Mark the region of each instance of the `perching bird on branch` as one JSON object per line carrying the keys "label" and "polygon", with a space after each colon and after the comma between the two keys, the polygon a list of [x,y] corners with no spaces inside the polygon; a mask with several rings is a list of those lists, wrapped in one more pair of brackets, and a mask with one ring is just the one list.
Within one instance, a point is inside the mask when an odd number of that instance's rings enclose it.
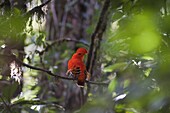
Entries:
{"label": "perching bird on branch", "polygon": [[90,78],[90,74],[87,72],[86,67],[83,61],[84,59],[84,55],[86,55],[88,53],[86,49],[84,48],[78,48],[76,52],[77,53],[74,53],[72,57],[68,62],[68,67],[67,76],[70,72],[71,76],[72,74],[74,78],[77,79],[77,85],[80,87],[84,87],[85,81],[87,77],[88,81]]}

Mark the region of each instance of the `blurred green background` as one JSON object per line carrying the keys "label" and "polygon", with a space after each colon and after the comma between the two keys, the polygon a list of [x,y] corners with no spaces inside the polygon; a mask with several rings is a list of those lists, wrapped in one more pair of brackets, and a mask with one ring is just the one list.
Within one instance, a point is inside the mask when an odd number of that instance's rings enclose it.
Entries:
{"label": "blurred green background", "polygon": [[3,113],[170,113],[170,68],[170,0],[110,0],[109,15],[107,22],[107,27],[102,38],[100,46],[95,63],[91,80],[97,82],[104,83],[107,85],[90,84],[85,86],[83,95],[80,88],[76,86],[75,81],[62,79],[51,76],[47,73],[26,67],[9,55],[15,55],[21,61],[33,66],[48,70],[55,74],[66,77],[67,63],[78,47],[84,47],[89,50],[91,41],[90,37],[95,30],[104,1],[100,0],[53,0],[49,1],[43,0],[0,0],[0,73],[0,112]]}

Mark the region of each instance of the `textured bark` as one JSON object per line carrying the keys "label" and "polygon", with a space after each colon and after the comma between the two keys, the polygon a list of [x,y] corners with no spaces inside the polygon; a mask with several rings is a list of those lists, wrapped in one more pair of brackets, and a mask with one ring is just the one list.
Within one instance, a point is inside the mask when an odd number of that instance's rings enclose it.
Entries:
{"label": "textured bark", "polygon": [[93,67],[94,67],[97,56],[97,52],[100,47],[100,45],[102,38],[103,34],[105,31],[107,25],[107,21],[109,13],[110,1],[111,0],[105,0],[102,11],[101,12],[98,22],[96,26],[96,28],[92,35],[91,36],[91,41],[89,53],[87,63],[87,68],[88,72],[92,74],[93,72]]}

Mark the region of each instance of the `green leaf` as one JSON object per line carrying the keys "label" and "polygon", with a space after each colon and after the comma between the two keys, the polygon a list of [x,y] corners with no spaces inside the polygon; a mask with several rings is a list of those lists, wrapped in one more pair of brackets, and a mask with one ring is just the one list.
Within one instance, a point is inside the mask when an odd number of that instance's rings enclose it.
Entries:
{"label": "green leaf", "polygon": [[116,70],[122,71],[127,67],[128,63],[126,62],[119,62],[121,63],[117,63],[104,68],[103,71],[106,72],[112,72]]}
{"label": "green leaf", "polygon": [[3,92],[2,95],[7,101],[10,101],[17,89],[19,84],[16,82],[13,83],[13,84],[5,86],[2,91]]}
{"label": "green leaf", "polygon": [[21,102],[25,100],[25,98],[23,97],[19,98],[20,99],[17,98],[13,99],[12,102],[13,104]]}
{"label": "green leaf", "polygon": [[119,19],[124,15],[121,11],[117,10],[113,15],[112,17],[112,21],[118,20]]}
{"label": "green leaf", "polygon": [[154,58],[150,56],[142,56],[142,59],[147,60],[154,60]]}
{"label": "green leaf", "polygon": [[45,35],[42,33],[37,37],[36,41],[36,45],[39,45],[40,46],[44,43],[45,39]]}
{"label": "green leaf", "polygon": [[17,7],[13,8],[13,11],[15,15],[21,15],[21,11],[17,8],[15,8]]}
{"label": "green leaf", "polygon": [[116,79],[114,79],[109,83],[108,90],[109,92],[113,92],[115,90],[117,83]]}
{"label": "green leaf", "polygon": [[133,3],[130,1],[125,0],[126,3],[124,3],[123,7],[122,11],[123,9],[123,13],[124,12],[130,13],[130,12],[133,7],[132,8]]}
{"label": "green leaf", "polygon": [[149,69],[144,70],[144,73],[147,78],[150,74],[152,70],[152,68],[147,68]]}

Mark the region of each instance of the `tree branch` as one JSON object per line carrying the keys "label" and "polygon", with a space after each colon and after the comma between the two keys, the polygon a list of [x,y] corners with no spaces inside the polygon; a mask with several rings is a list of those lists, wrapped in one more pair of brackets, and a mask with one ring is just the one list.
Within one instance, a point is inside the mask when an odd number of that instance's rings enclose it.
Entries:
{"label": "tree branch", "polygon": [[75,79],[62,76],[52,73],[50,70],[48,70],[41,68],[32,66],[25,63],[16,58],[14,59],[22,65],[31,69],[32,69],[44,72],[54,77],[68,80],[75,80]]}
{"label": "tree branch", "polygon": [[93,69],[96,59],[97,55],[97,51],[100,47],[100,43],[102,39],[103,34],[105,31],[107,25],[107,21],[109,13],[110,1],[111,0],[105,0],[100,16],[96,27],[95,30],[91,36],[91,41],[88,57],[87,64],[87,68],[88,72],[92,74]]}
{"label": "tree branch", "polygon": [[99,85],[108,86],[109,84],[110,83],[100,82],[88,81],[86,79],[86,83],[97,85]]}
{"label": "tree branch", "polygon": [[58,43],[65,42],[73,42],[80,43],[88,47],[89,45],[89,44],[83,41],[78,40],[69,38],[65,38],[63,39],[59,39],[52,42],[51,44],[47,45],[47,46],[44,50],[39,52],[41,55],[45,52],[47,52],[47,51]]}
{"label": "tree branch", "polygon": [[[75,80],[77,79],[71,78],[70,78],[58,75],[53,73],[49,70],[48,70],[41,68],[33,66],[30,65],[23,62],[14,55],[8,55],[0,54],[0,58],[3,58],[12,59],[24,66],[31,69],[41,71],[46,73],[50,75],[51,76],[55,77],[56,78],[68,80]],[[91,84],[99,85],[103,85],[107,86],[109,84],[107,83],[100,82],[88,81],[87,80],[84,82]]]}
{"label": "tree branch", "polygon": [[38,100],[33,100],[35,101],[31,100],[32,101],[26,100],[22,100],[24,101],[17,102],[11,105],[11,107],[14,107],[20,105],[50,105],[51,107],[51,105],[56,107],[64,111],[65,111],[65,108],[63,106],[59,105],[55,102],[46,102]]}
{"label": "tree branch", "polygon": [[36,12],[42,11],[42,9],[41,8],[48,4],[48,3],[52,1],[50,0],[49,0],[45,2],[40,5],[35,7],[26,13],[26,15],[30,15],[29,14],[31,15],[35,13]]}
{"label": "tree branch", "polygon": [[[90,46],[89,51],[87,62],[86,64],[88,72],[92,74],[91,75],[93,74],[93,67],[94,67],[97,56],[97,51],[100,47],[100,45],[102,38],[103,34],[105,31],[107,24],[108,16],[109,14],[110,0],[105,0],[102,10],[100,14],[100,16],[98,22],[94,31],[92,35],[91,36],[91,42]],[[90,86],[91,85],[87,84],[87,90],[86,97],[87,99],[88,94],[90,91]],[[93,77],[92,75],[91,77]]]}

